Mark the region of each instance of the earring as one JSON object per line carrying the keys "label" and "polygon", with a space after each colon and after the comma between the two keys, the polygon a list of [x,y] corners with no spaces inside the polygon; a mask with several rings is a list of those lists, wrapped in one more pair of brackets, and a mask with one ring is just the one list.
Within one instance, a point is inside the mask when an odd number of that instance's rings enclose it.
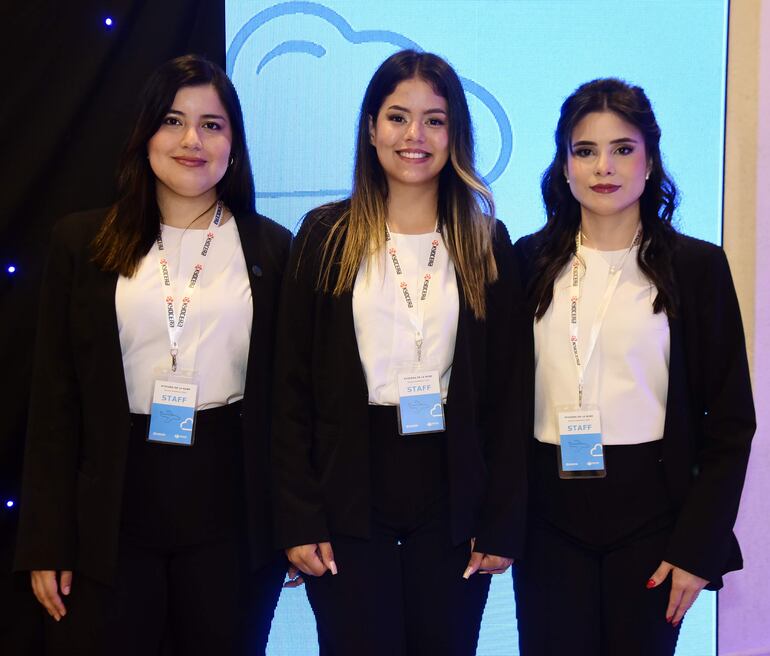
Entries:
{"label": "earring", "polygon": [[569,178],[565,176],[565,180],[567,184],[570,184],[570,180]]}
{"label": "earring", "polygon": [[234,157],[231,157],[229,161],[229,166],[232,166],[234,162]]}
{"label": "earring", "polygon": [[648,173],[646,174],[645,179],[646,181],[649,180],[650,174],[650,172],[646,172]]}

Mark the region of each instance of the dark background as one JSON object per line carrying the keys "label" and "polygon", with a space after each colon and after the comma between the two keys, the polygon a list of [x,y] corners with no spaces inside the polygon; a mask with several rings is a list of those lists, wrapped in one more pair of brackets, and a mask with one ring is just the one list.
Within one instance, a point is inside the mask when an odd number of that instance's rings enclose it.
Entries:
{"label": "dark background", "polygon": [[[224,0],[47,0],[1,0],[0,5],[0,63],[3,81],[0,87],[0,394],[4,408],[0,425],[0,654],[38,654],[41,616],[31,595],[27,573],[11,574],[18,509],[25,426],[39,286],[52,224],[60,217],[74,211],[109,205],[113,201],[115,168],[119,152],[130,131],[140,89],[151,72],[165,60],[187,53],[199,53],[225,67]],[[13,276],[6,271],[11,263],[18,269]],[[113,27],[106,27],[104,19],[111,16]],[[6,506],[8,499],[15,502],[13,509]]]}

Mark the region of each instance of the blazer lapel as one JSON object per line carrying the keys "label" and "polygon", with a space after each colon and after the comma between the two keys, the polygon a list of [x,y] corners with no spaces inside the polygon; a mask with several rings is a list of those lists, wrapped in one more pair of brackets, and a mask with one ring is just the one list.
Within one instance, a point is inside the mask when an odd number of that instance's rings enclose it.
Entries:
{"label": "blazer lapel", "polygon": [[125,377],[115,301],[118,278],[118,273],[107,273],[99,271],[95,280],[95,286],[94,299],[96,303],[97,314],[104,323],[102,333],[104,337],[104,351],[102,360],[103,374],[106,381],[112,381],[109,388],[120,392],[112,399],[116,403],[114,416],[127,417],[130,410],[125,381]]}

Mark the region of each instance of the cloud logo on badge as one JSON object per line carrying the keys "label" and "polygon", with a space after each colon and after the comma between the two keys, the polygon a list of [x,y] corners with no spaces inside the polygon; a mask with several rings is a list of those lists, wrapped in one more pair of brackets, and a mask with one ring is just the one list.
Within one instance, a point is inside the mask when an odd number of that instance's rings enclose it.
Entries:
{"label": "cloud logo on badge", "polygon": [[193,419],[189,417],[185,419],[179,425],[181,430],[188,431],[192,431],[193,423]]}
{"label": "cloud logo on badge", "polygon": [[441,404],[440,403],[436,403],[431,409],[429,414],[433,417],[440,417],[443,415],[442,410]]}
{"label": "cloud logo on badge", "polygon": [[[354,128],[363,91],[374,68],[394,50],[409,48],[422,51],[418,43],[401,34],[385,30],[356,30],[338,13],[320,3],[294,1],[275,4],[257,13],[244,23],[235,35],[227,51],[227,73],[240,90],[245,115],[256,118],[248,145],[254,164],[258,198],[316,198],[322,202],[350,194],[349,182],[340,180],[340,175],[348,175],[354,152]],[[475,81],[460,77],[465,91],[483,103],[499,133],[499,151],[493,164],[483,175],[488,185],[498,179],[509,164],[512,155],[513,135],[509,119],[501,104],[489,91]],[[298,56],[304,59],[302,66],[296,66]],[[245,89],[257,91],[246,95]],[[247,121],[247,133],[252,123]]]}
{"label": "cloud logo on badge", "polygon": [[603,455],[603,447],[601,443],[598,443],[593,446],[590,452],[590,455],[594,457],[602,457]]}

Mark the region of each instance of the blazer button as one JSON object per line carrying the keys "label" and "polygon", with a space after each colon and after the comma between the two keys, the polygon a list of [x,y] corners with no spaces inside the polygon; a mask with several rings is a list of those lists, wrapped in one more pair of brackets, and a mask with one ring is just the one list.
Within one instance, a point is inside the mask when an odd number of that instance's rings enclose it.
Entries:
{"label": "blazer button", "polygon": [[254,276],[258,278],[262,277],[263,273],[261,268],[257,265],[256,264],[252,265],[251,270]]}

